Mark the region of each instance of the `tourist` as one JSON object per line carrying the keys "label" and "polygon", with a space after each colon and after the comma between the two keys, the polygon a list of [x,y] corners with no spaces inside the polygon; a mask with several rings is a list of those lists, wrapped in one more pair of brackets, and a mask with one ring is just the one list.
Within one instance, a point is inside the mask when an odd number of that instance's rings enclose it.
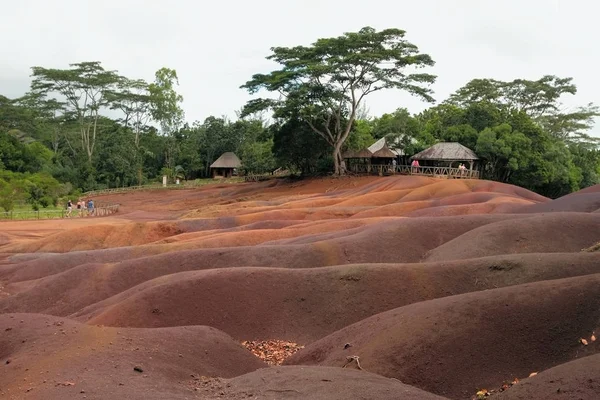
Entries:
{"label": "tourist", "polygon": [[414,159],[411,164],[411,167],[412,173],[417,173],[420,165],[418,160]]}
{"label": "tourist", "polygon": [[459,167],[460,175],[463,176],[465,175],[466,166],[462,163],[460,163]]}
{"label": "tourist", "polygon": [[83,216],[83,210],[84,206],[82,201],[83,200],[79,199],[76,205],[77,209],[77,212],[80,217]]}
{"label": "tourist", "polygon": [[88,210],[88,215],[92,216],[94,213],[94,203],[92,199],[91,198],[88,202],[87,206]]}
{"label": "tourist", "polygon": [[73,205],[71,200],[69,199],[67,203],[67,210],[66,217],[71,217],[72,209]]}

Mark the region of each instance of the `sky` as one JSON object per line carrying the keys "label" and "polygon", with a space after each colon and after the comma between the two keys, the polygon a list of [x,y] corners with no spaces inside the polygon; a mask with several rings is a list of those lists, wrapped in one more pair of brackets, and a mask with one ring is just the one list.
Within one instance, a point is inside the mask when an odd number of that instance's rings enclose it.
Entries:
{"label": "sky", "polygon": [[[232,117],[251,97],[239,87],[257,73],[268,73],[277,66],[265,58],[274,46],[307,45],[322,37],[333,37],[368,26],[378,29],[399,28],[406,31],[406,38],[434,59],[436,65],[426,71],[439,76],[433,87],[435,100],[442,101],[472,78],[517,79],[537,79],[547,74],[573,78],[579,92],[562,100],[567,109],[592,102],[600,104],[600,81],[596,72],[600,59],[597,41],[600,36],[600,25],[597,21],[600,5],[590,0],[410,0],[254,0],[250,1],[136,0],[105,0],[101,1],[69,0],[21,0],[3,2],[0,17],[0,94],[13,98],[23,95],[29,89],[31,66],[67,68],[69,63],[100,60],[105,68],[118,71],[124,76],[152,81],[156,70],[165,66],[177,70],[187,122],[200,121],[211,115]],[[367,97],[368,112],[375,116],[403,107],[416,114],[430,105],[399,91],[383,91]],[[595,126],[593,133],[600,137],[600,126]]]}

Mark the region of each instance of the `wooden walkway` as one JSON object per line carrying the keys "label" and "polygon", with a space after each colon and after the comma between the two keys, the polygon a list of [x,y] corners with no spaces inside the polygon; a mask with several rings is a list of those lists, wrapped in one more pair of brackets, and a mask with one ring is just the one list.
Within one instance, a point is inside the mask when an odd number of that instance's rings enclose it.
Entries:
{"label": "wooden walkway", "polygon": [[389,165],[355,164],[350,166],[349,171],[359,174],[368,174],[391,175],[395,174],[408,175],[429,176],[438,178],[455,179],[480,179],[480,172],[476,170],[463,169],[447,167],[435,167],[423,166],[415,167],[408,165],[397,165],[395,168]]}

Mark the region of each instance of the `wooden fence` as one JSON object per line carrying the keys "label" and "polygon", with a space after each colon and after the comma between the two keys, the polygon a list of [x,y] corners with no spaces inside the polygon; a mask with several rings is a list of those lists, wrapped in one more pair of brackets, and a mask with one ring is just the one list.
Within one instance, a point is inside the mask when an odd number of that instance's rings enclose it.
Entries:
{"label": "wooden fence", "polygon": [[243,181],[239,178],[232,179],[209,179],[197,181],[182,182],[179,185],[175,184],[168,184],[166,187],[161,184],[156,184],[137,186],[133,186],[89,191],[82,194],[81,197],[85,198],[102,195],[124,193],[133,191],[154,190],[176,190],[191,189],[200,187],[211,184],[232,183],[238,183]]}
{"label": "wooden fence", "polygon": [[0,221],[13,220],[43,220],[67,218],[99,217],[101,217],[116,214],[119,210],[119,204],[105,204],[95,207],[92,213],[90,214],[87,209],[80,210],[73,208],[71,216],[67,216],[67,209],[57,210],[48,210],[40,209],[42,210],[0,212]]}
{"label": "wooden fence", "polygon": [[391,165],[374,165],[364,163],[366,164],[355,164],[350,166],[350,172],[369,174],[373,173],[381,175],[394,174],[429,176],[440,178],[455,179],[480,179],[480,172],[476,170],[463,169],[447,167],[435,167],[423,166],[415,167],[407,165],[398,165],[395,167]]}

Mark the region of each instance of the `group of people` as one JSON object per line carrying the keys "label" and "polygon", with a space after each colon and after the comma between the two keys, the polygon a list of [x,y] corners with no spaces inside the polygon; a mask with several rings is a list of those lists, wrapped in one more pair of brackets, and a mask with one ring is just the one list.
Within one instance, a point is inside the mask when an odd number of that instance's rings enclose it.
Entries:
{"label": "group of people", "polygon": [[[92,199],[89,199],[86,204],[86,200],[80,199],[76,204],[77,214],[81,217],[85,215],[93,216],[95,211],[94,203]],[[69,199],[67,203],[67,210],[66,217],[71,217],[73,214],[73,202]]]}

